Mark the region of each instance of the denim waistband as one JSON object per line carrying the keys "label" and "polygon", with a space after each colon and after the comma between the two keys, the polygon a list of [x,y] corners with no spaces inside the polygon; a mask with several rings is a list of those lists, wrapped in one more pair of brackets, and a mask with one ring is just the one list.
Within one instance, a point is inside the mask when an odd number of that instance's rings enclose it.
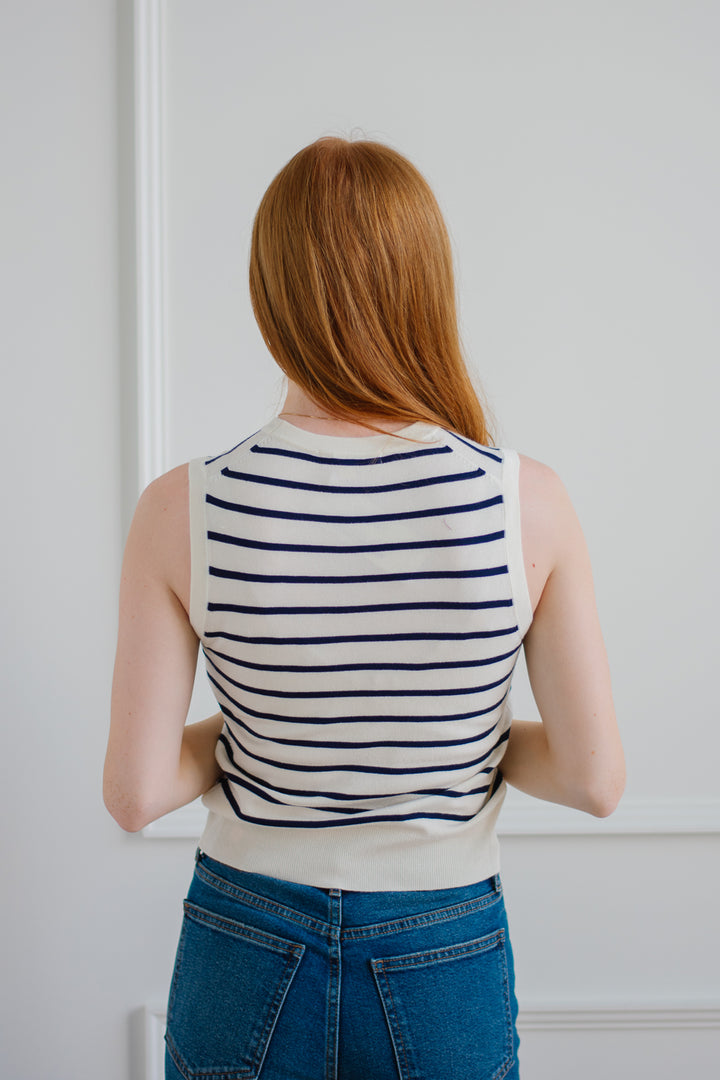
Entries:
{"label": "denim waistband", "polygon": [[244,871],[215,860],[198,848],[195,855],[196,873],[207,884],[235,894],[238,899],[257,897],[264,901],[263,906],[272,905],[281,914],[283,908],[303,916],[303,921],[310,920],[321,925],[340,927],[344,932],[389,922],[408,919],[432,922],[455,917],[494,902],[502,897],[502,886],[498,873],[476,884],[445,889],[417,891],[360,892],[336,889],[319,888]]}

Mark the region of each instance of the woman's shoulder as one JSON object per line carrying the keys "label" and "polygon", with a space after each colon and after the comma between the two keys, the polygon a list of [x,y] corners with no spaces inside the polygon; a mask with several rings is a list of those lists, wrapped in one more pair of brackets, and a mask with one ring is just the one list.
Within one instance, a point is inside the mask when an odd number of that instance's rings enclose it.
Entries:
{"label": "woman's shoulder", "polygon": [[159,537],[175,533],[187,523],[189,492],[189,464],[185,463],[170,470],[150,482],[140,496],[132,524],[143,527]]}
{"label": "woman's shoulder", "polygon": [[527,495],[544,495],[551,498],[557,498],[564,487],[556,471],[550,466],[538,460],[518,452],[520,466],[519,470],[521,494],[523,490]]}
{"label": "woman's shoulder", "polygon": [[165,499],[187,498],[189,463],[186,462],[167,471],[150,482],[144,490],[141,498],[145,498],[154,503],[161,502]]}
{"label": "woman's shoulder", "polygon": [[564,482],[554,468],[534,458],[518,453],[519,465],[519,492],[522,514],[539,527],[552,524],[557,528],[568,515],[574,515],[571,499]]}
{"label": "woman's shoulder", "polygon": [[189,501],[189,467],[186,463],[170,470],[150,482],[140,496],[132,521],[125,554],[141,564],[145,573],[158,580],[164,581],[178,597],[186,610],[189,603],[190,557]]}
{"label": "woman's shoulder", "polygon": [[550,465],[519,453],[519,489],[522,541],[526,574],[533,610],[536,606],[551,572],[585,543],[570,496],[559,474]]}

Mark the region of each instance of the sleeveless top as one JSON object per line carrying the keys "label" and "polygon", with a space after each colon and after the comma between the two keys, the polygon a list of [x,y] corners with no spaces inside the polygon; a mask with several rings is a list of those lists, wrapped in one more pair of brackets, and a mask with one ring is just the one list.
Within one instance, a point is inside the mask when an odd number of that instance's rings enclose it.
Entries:
{"label": "sleeveless top", "polygon": [[417,422],[398,433],[349,438],[310,433],[277,417],[227,453],[190,462],[191,621],[204,651],[208,678],[225,719],[216,754],[224,775],[202,799],[210,814],[199,845],[210,856],[239,869],[319,887],[367,891],[429,890],[472,884],[499,872],[499,856],[495,825],[506,792],[500,765],[510,728],[509,690],[518,653],[532,617],[521,546],[517,452],[482,446],[437,427]]}

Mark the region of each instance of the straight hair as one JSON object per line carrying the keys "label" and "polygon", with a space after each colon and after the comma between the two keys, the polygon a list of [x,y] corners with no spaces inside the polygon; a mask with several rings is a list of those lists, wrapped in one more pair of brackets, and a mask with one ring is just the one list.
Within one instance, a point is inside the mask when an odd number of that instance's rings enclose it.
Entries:
{"label": "straight hair", "polygon": [[487,446],[491,440],[485,414],[467,370],[458,330],[452,255],[446,226],[432,190],[417,169],[398,152],[378,142],[325,137],[299,151],[274,178],[261,201],[254,221],[250,257],[250,294],[254,313],[265,342],[281,370],[330,416],[347,420],[395,419],[436,424]]}

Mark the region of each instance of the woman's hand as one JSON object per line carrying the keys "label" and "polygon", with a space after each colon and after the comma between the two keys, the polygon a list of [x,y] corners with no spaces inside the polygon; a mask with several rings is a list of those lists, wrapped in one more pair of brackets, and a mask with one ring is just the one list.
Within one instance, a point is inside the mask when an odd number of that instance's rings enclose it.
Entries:
{"label": "woman's hand", "polygon": [[182,466],[153,481],[141,496],[130,529],[123,562],[120,596],[119,631],[112,694],[111,722],[103,780],[104,801],[113,818],[127,831],[136,831],[166,813],[194,800],[215,784],[220,771],[213,754],[222,723],[221,713],[197,724],[185,726],[195,675],[199,641],[189,621],[190,557],[187,466]]}

